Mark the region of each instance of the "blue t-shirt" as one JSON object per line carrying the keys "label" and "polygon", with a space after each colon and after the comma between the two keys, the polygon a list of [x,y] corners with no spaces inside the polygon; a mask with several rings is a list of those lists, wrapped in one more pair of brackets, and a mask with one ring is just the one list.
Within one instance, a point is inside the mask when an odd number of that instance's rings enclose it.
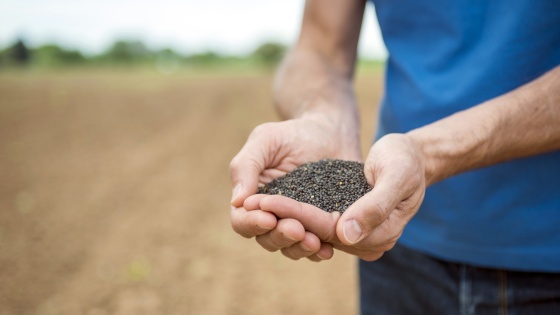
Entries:
{"label": "blue t-shirt", "polygon": [[[390,55],[387,62],[385,93],[381,108],[378,137],[388,133],[403,133],[430,123],[510,91],[537,78],[560,63],[560,1],[554,0],[436,0],[428,1],[406,0],[373,0],[384,39]],[[429,187],[420,210],[408,225],[399,241],[403,245],[446,260],[483,266],[519,270],[560,272],[560,151],[528,158],[519,159],[455,176]]]}

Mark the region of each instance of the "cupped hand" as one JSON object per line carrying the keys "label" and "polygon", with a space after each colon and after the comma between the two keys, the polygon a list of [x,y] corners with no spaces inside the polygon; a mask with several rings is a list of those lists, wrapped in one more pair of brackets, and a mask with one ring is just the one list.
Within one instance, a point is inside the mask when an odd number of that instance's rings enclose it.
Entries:
{"label": "cupped hand", "polygon": [[[307,237],[308,233],[319,239],[325,254],[332,256],[332,252],[328,252],[328,244],[342,251],[352,254],[369,261],[378,259],[395,245],[406,225],[419,209],[425,193],[424,160],[419,148],[408,136],[400,134],[390,134],[378,140],[370,150],[364,169],[367,181],[373,189],[353,204],[341,216],[338,212],[328,213],[311,205],[280,196],[255,195],[245,201],[247,210],[267,212],[275,217],[300,223],[303,228],[298,231],[300,238]],[[282,249],[283,254],[294,259],[306,257],[300,248],[287,246],[278,242],[278,238],[268,234],[262,234],[260,243],[271,249]]]}
{"label": "cupped hand", "polygon": [[301,222],[293,218],[280,219],[273,213],[258,208],[258,203],[252,203],[246,198],[256,193],[259,183],[267,183],[291,171],[302,164],[326,158],[353,160],[360,160],[359,140],[353,137],[358,133],[352,130],[348,135],[322,117],[305,117],[281,122],[267,123],[259,126],[252,132],[244,146],[230,163],[230,174],[233,187],[231,213],[231,223],[234,231],[247,238],[256,237],[258,243],[266,249],[272,251],[281,250],[288,257],[295,259],[307,257],[313,260],[329,259],[332,255],[332,246],[323,242],[315,235],[305,229]]}

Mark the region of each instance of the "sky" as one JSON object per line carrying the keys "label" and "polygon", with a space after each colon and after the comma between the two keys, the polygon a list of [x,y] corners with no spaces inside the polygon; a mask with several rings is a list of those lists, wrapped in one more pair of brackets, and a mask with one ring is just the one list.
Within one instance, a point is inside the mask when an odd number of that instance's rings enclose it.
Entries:
{"label": "sky", "polygon": [[[304,0],[215,0],[211,1],[193,0],[162,0],[156,1],[134,0],[0,0],[0,47],[5,47],[22,37],[28,45],[35,46],[53,42],[69,48],[76,48],[87,54],[95,54],[101,52],[117,39],[140,39],[153,49],[169,47],[184,53],[194,53],[212,50],[220,53],[237,55],[249,53],[261,43],[267,40],[279,41],[289,45],[294,42],[297,36],[303,11]],[[373,7],[369,6],[366,12],[359,48],[360,55],[369,58],[384,59],[387,53],[383,44]]]}

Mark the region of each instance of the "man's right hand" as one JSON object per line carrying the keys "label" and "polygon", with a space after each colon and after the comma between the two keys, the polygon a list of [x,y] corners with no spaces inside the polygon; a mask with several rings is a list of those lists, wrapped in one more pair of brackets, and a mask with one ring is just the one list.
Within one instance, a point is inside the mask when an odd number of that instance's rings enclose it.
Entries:
{"label": "man's right hand", "polygon": [[271,251],[291,247],[290,253],[298,253],[297,258],[306,257],[314,261],[328,259],[334,254],[331,244],[322,244],[318,237],[311,233],[306,231],[301,223],[294,219],[279,219],[273,214],[269,212],[244,208],[243,204],[246,198],[257,192],[259,183],[267,183],[291,171],[304,163],[326,158],[331,158],[351,160],[360,160],[361,155],[357,139],[350,139],[321,115],[312,117],[306,116],[281,122],[266,123],[255,128],[241,150],[233,159],[230,164],[230,172],[233,188],[233,194],[231,202],[231,223],[235,232],[247,238],[256,237],[257,242],[264,248]]}
{"label": "man's right hand", "polygon": [[242,236],[255,237],[260,245],[269,250],[281,250],[288,257],[295,259],[307,257],[312,260],[329,259],[333,253],[332,245],[320,242],[317,236],[305,230],[300,222],[292,218],[279,219],[272,213],[259,210],[249,203],[243,206],[247,197],[256,193],[259,183],[266,183],[287,173],[305,163],[326,158],[350,160],[360,160],[359,121],[357,107],[352,86],[352,80],[357,52],[357,45],[366,1],[336,1],[325,6],[321,0],[306,0],[300,35],[295,47],[288,53],[278,70],[273,89],[274,99],[279,113],[285,121],[263,124],[254,129],[244,146],[230,164],[230,173],[233,186],[231,221],[233,229]]}

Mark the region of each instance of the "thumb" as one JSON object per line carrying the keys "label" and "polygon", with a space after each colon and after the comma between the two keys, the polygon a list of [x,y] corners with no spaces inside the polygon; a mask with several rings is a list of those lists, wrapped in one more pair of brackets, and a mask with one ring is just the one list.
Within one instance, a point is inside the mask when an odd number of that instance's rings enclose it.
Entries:
{"label": "thumb", "polygon": [[232,195],[231,204],[236,207],[241,207],[245,199],[257,192],[260,173],[264,170],[264,168],[259,160],[255,157],[251,156],[249,152],[252,152],[244,147],[232,160],[230,164],[230,174],[232,185]]}
{"label": "thumb", "polygon": [[337,236],[342,243],[346,245],[352,245],[358,243],[369,235],[372,231],[386,220],[389,215],[396,207],[400,201],[400,197],[398,193],[398,189],[395,189],[393,185],[387,185],[382,180],[378,180],[371,191],[359,199],[346,210],[341,217],[337,225]]}
{"label": "thumb", "polygon": [[234,157],[230,163],[230,174],[233,190],[231,204],[236,207],[241,207],[245,199],[257,192],[260,175],[270,166],[271,160],[275,159],[282,141],[278,141],[277,136],[281,133],[277,123],[266,123],[256,127],[251,133],[247,141],[238,154]]}

